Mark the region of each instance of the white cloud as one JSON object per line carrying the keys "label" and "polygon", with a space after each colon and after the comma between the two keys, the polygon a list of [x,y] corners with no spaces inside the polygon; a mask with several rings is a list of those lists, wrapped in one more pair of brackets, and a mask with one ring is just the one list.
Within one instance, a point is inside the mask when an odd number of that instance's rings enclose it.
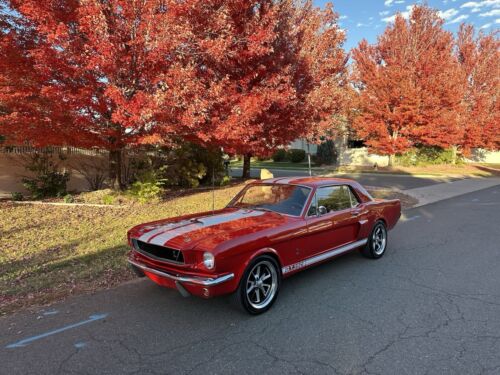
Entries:
{"label": "white cloud", "polygon": [[484,29],[488,28],[492,26],[492,23],[487,23],[480,27],[480,29]]}
{"label": "white cloud", "polygon": [[473,8],[492,7],[500,7],[500,0],[484,0],[482,1],[470,1],[465,3],[460,6],[462,8]]}
{"label": "white cloud", "polygon": [[349,17],[346,15],[341,15],[339,18],[341,20],[346,19]]}
{"label": "white cloud", "polygon": [[368,23],[358,22],[356,25],[356,27],[368,27],[372,25],[371,21],[370,23]]}
{"label": "white cloud", "polygon": [[470,16],[468,15],[461,15],[457,17],[449,22],[449,24],[459,23],[460,22],[465,20]]}
{"label": "white cloud", "polygon": [[392,16],[382,18],[381,21],[388,23],[391,23],[395,21],[396,15],[392,15]]}
{"label": "white cloud", "polygon": [[390,13],[387,9],[386,11],[383,11],[379,12],[380,17],[381,16],[385,16],[389,14]]}
{"label": "white cloud", "polygon": [[500,24],[500,18],[495,20],[495,24]]}
{"label": "white cloud", "polygon": [[393,2],[396,4],[402,4],[406,1],[404,0],[397,0]]}
{"label": "white cloud", "polygon": [[392,3],[395,1],[393,0],[385,0],[384,5],[388,7],[392,6]]}
{"label": "white cloud", "polygon": [[487,12],[479,14],[480,17],[485,17],[500,16],[500,9],[494,9]]}
{"label": "white cloud", "polygon": [[[414,6],[415,5],[410,5],[406,6],[406,11],[400,12],[399,13],[404,19],[408,19],[411,12]],[[381,19],[381,21],[388,23],[394,22],[396,17],[396,14],[393,15],[388,17],[386,17]]]}
{"label": "white cloud", "polygon": [[453,8],[451,8],[449,9],[444,11],[440,11],[439,10],[438,15],[445,20],[451,19],[459,13],[459,11]]}

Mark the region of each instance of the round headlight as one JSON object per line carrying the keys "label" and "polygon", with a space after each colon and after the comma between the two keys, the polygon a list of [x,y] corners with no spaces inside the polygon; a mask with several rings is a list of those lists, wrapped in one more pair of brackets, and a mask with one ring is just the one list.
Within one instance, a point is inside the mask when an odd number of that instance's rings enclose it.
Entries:
{"label": "round headlight", "polygon": [[215,265],[215,261],[214,256],[213,254],[209,252],[205,252],[203,255],[203,262],[204,266],[208,269],[213,269]]}

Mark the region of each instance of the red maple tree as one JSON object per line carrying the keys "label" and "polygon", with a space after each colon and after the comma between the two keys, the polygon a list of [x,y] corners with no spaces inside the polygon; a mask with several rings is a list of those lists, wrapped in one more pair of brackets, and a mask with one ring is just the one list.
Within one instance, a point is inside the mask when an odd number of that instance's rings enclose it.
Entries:
{"label": "red maple tree", "polygon": [[[13,67],[21,56],[35,83],[33,97],[53,108],[42,115],[34,108],[27,108],[28,115],[19,119],[18,126],[8,118],[2,118],[2,131],[10,140],[20,142],[28,141],[37,145],[60,144],[101,147],[110,150],[110,171],[115,186],[121,185],[121,151],[128,145],[170,141],[174,138],[197,137],[204,132],[196,118],[203,117],[204,103],[197,94],[206,89],[196,77],[203,74],[202,67],[194,63],[192,54],[185,49],[184,41],[189,37],[186,26],[176,21],[178,14],[185,12],[186,5],[177,2],[153,1],[66,1],[50,0],[42,2],[28,0],[22,1],[12,0],[9,5],[19,16],[24,25],[21,30],[30,30],[35,37],[12,53],[6,64]],[[4,96],[5,102],[12,102],[19,93],[17,88]],[[6,39],[18,39],[19,34],[12,27]],[[52,125],[52,131],[42,124],[45,119]]]}
{"label": "red maple tree", "polygon": [[292,1],[205,1],[191,2],[192,8],[182,21],[189,25],[193,43],[192,48],[196,51],[209,79],[204,84],[218,94],[207,99],[212,106],[206,121],[213,130],[210,141],[222,146],[228,151],[244,155],[243,177],[249,177],[249,162],[251,154],[266,155],[279,146],[287,144],[301,136],[305,136],[320,126],[323,120],[339,107],[340,87],[346,84],[346,57],[342,47],[344,35],[336,24],[337,16],[329,5],[323,10],[314,8],[311,1],[300,3]]}
{"label": "red maple tree", "polygon": [[463,109],[461,113],[460,124],[464,131],[464,137],[460,144],[466,154],[473,148],[500,149],[500,103],[499,99],[500,87],[500,41],[494,33],[486,35],[482,33],[476,36],[473,26],[462,24],[459,30],[457,40],[457,52],[462,74],[462,82],[464,86]]}
{"label": "red maple tree", "polygon": [[[12,141],[29,141],[37,145],[51,144],[92,145],[110,150],[111,171],[116,185],[120,184],[121,152],[126,146],[147,143],[166,143],[183,140],[224,147],[227,151],[247,154],[268,153],[274,148],[307,133],[311,127],[319,124],[334,101],[323,99],[326,91],[338,90],[332,77],[345,69],[345,56],[341,48],[343,34],[335,25],[336,15],[329,6],[325,11],[313,8],[311,0],[306,2],[260,0],[256,1],[198,0],[183,2],[164,0],[127,1],[121,0],[100,1],[52,0],[11,0],[6,3],[19,14],[19,18],[35,37],[12,53],[6,64],[13,66],[22,55],[27,69],[32,71],[35,99],[54,107],[42,116],[34,107],[26,111],[27,115],[16,123],[5,117],[0,118],[2,124],[10,124],[1,131]],[[20,91],[14,90],[4,95],[5,102],[12,102]],[[20,36],[11,27],[9,37]],[[43,119],[50,123],[50,127],[41,126]]]}
{"label": "red maple tree", "polygon": [[443,21],[434,10],[426,6],[414,6],[407,21],[401,14],[397,15],[394,24],[389,25],[373,46],[363,40],[353,52],[355,67],[354,79],[359,93],[359,114],[354,122],[353,126],[358,135],[365,140],[368,146],[377,153],[389,155],[391,165],[395,154],[404,152],[416,145],[428,145],[446,147],[457,145],[462,137],[461,129],[458,123],[462,95],[460,73],[453,52],[454,41],[453,35],[443,29]]}

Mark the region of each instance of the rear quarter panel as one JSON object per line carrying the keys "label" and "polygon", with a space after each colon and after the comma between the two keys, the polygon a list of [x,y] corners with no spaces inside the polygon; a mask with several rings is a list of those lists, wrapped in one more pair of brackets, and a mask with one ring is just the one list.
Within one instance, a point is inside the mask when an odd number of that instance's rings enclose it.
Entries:
{"label": "rear quarter panel", "polygon": [[383,220],[386,224],[388,230],[393,229],[399,219],[401,215],[401,202],[397,199],[390,200],[378,199],[374,199],[370,204],[370,211],[374,213],[374,220]]}

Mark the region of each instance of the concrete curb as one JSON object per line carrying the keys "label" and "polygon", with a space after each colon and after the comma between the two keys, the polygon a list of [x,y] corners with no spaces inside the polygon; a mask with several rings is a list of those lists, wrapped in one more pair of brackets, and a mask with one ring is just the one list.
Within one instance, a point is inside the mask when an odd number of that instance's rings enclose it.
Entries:
{"label": "concrete curb", "polygon": [[456,181],[446,182],[429,186],[422,187],[404,190],[401,192],[418,200],[418,203],[414,206],[412,208],[420,207],[437,202],[462,195],[496,186],[500,186],[500,178],[495,178],[490,177],[486,178],[478,178],[464,179]]}

